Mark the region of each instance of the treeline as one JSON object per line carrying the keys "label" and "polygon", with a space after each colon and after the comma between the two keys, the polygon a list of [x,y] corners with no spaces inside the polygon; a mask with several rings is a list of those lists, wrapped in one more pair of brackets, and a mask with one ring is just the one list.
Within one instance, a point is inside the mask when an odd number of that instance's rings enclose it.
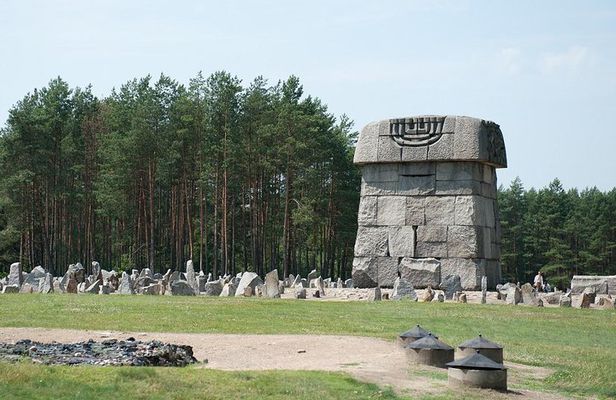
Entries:
{"label": "treeline", "polygon": [[318,269],[325,276],[348,278],[351,269],[359,194],[359,173],[351,162],[355,137],[350,120],[344,116],[336,119],[318,98],[304,95],[299,79],[293,76],[272,86],[260,76],[246,86],[226,72],[217,72],[207,77],[199,74],[185,86],[166,76],[130,80],[105,98],[94,97],[91,88],[72,88],[59,77],[45,87],[28,94],[11,109],[0,139],[0,267],[6,272],[10,263],[20,259],[26,271],[39,264],[60,275],[70,263],[99,261],[104,268],[124,269],[149,267],[156,271],[182,268],[187,259],[193,259],[196,267],[215,276],[249,270],[262,274],[276,267],[284,275]]}
{"label": "treeline", "polygon": [[565,191],[558,179],[551,182],[548,187],[539,190],[531,189],[526,191],[518,177],[505,189],[501,187],[498,194],[502,231],[502,250],[501,259],[504,278],[510,281],[531,282],[537,271],[542,270],[548,282],[561,288],[568,287],[573,274],[590,274],[605,275],[616,274],[616,188],[604,193],[595,188],[580,191],[576,189]]}
{"label": "treeline", "polygon": [[[39,264],[60,275],[70,263],[98,260],[104,268],[126,269],[149,267],[156,271],[182,268],[187,259],[193,259],[196,267],[216,275],[250,270],[263,274],[276,267],[285,275],[317,269],[325,276],[346,278],[350,276],[357,223],[360,177],[351,160],[356,136],[348,117],[335,118],[318,98],[306,96],[296,76],[272,85],[259,77],[246,86],[225,71],[206,77],[199,74],[185,86],[166,76],[131,80],[102,100],[93,95],[91,87],[72,88],[60,78],[54,79],[45,87],[28,94],[10,110],[8,121],[0,136],[0,274],[8,271],[9,264],[20,259],[26,271]],[[550,282],[564,288],[573,274],[616,274],[616,189],[606,192],[593,189],[565,191],[557,179],[546,188],[525,190],[518,178],[507,188],[500,187],[498,197],[502,228],[502,276],[509,281],[531,281],[537,270],[543,270]]]}

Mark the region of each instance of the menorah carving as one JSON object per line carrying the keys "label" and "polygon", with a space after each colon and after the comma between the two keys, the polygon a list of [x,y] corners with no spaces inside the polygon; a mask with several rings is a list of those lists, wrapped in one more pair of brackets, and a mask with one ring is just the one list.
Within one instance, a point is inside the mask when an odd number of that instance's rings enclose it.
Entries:
{"label": "menorah carving", "polygon": [[438,141],[442,135],[443,125],[445,120],[445,116],[428,116],[422,117],[395,119],[390,119],[390,134],[395,142],[401,146],[424,146],[432,144]]}
{"label": "menorah carving", "polygon": [[362,173],[361,196],[358,213],[358,229],[355,247],[352,277],[356,287],[392,287],[398,278],[406,280],[416,288],[430,286],[435,287],[458,276],[464,290],[477,290],[485,275],[488,287],[494,287],[501,281],[500,260],[500,228],[496,195],[496,169],[507,166],[505,146],[499,125],[482,119],[460,116],[422,115],[411,117],[384,120],[368,124],[360,133],[353,161],[360,166]]}

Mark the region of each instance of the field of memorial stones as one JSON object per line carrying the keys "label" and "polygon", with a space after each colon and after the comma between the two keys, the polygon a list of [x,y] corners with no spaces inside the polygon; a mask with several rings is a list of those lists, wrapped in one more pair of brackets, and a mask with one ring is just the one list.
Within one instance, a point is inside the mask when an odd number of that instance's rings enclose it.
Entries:
{"label": "field of memorial stones", "polygon": [[[162,276],[145,269],[121,274],[104,270],[95,262],[87,269],[76,263],[61,277],[53,277],[41,268],[25,273],[15,264],[1,294],[0,343],[17,343],[20,351],[0,362],[0,393],[11,395],[7,398],[101,398],[113,393],[116,398],[156,398],[162,396],[162,387],[177,386],[174,398],[196,397],[207,391],[209,398],[237,398],[239,394],[254,393],[257,398],[417,398],[459,398],[461,391],[448,388],[446,370],[412,364],[395,341],[398,335],[419,323],[453,347],[481,333],[503,345],[505,366],[509,369],[509,392],[487,391],[493,398],[552,398],[589,397],[608,398],[616,393],[616,356],[608,350],[616,347],[616,316],[610,296],[586,282],[587,287],[564,293],[535,294],[527,285],[506,284],[493,291],[464,291],[456,279],[432,289],[399,278],[392,288],[353,289],[351,281],[332,281],[315,275],[281,280],[275,270],[263,278],[251,273],[213,279],[195,271],[189,261],[185,271],[170,271]],[[189,346],[197,361],[185,367],[61,366],[47,364],[79,364],[75,359],[87,359],[87,365],[167,365],[170,352],[158,351],[172,345]],[[110,348],[120,349],[120,356],[94,362],[83,348],[107,355]],[[463,389],[467,398],[485,398],[485,389]],[[135,349],[137,341],[141,352],[132,364],[125,350]],[[45,361],[45,355],[60,350],[60,362]],[[143,364],[144,357],[155,353],[157,363]],[[18,290],[5,290],[18,285]]]}

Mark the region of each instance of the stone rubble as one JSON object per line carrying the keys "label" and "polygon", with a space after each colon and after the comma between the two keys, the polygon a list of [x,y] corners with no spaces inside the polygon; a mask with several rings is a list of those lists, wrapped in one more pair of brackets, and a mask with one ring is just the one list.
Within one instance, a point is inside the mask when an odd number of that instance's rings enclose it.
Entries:
{"label": "stone rubble", "polygon": [[171,367],[183,367],[197,362],[193,355],[192,346],[168,344],[157,341],[142,342],[130,338],[126,341],[122,340],[111,339],[98,342],[92,340],[69,344],[55,343],[39,343],[27,339],[18,341],[14,344],[0,343],[0,360],[14,362],[24,359],[30,359],[35,363],[50,365],[88,365],[111,366],[148,366]]}

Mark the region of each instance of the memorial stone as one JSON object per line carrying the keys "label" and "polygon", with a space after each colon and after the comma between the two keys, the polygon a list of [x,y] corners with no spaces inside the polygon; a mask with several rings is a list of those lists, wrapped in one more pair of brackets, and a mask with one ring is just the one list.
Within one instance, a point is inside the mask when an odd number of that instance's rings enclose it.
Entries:
{"label": "memorial stone", "polygon": [[[360,166],[362,173],[361,191],[352,278],[356,287],[391,287],[401,272],[409,271],[410,260],[433,258],[440,261],[440,271],[430,271],[439,280],[451,275],[458,275],[465,290],[479,290],[482,275],[487,277],[487,286],[493,288],[500,280],[500,228],[496,198],[496,169],[507,166],[503,137],[499,126],[495,123],[475,118],[454,116],[419,116],[415,117],[385,120],[369,124],[361,132],[353,161]],[[435,288],[440,282],[429,282]]]}

